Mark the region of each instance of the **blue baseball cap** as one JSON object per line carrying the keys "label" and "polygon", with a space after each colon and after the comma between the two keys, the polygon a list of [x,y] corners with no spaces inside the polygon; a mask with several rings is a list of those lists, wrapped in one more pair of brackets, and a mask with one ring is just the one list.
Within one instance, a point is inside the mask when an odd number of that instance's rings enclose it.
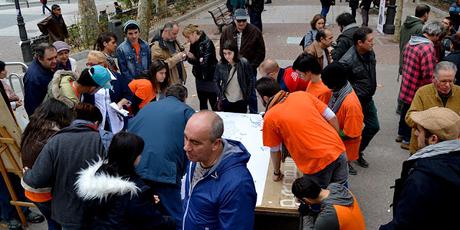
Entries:
{"label": "blue baseball cap", "polygon": [[[106,89],[110,89],[111,88],[111,84],[110,81],[112,80],[116,80],[110,73],[107,68],[104,67],[100,65],[94,65],[96,66],[92,66],[89,73],[94,82],[100,86]],[[93,74],[91,70],[91,69],[93,70]]]}

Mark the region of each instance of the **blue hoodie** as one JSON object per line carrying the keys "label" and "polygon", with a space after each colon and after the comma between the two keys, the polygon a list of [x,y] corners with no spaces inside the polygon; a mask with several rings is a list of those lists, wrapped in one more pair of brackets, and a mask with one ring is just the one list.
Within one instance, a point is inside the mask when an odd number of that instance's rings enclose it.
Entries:
{"label": "blue hoodie", "polygon": [[196,163],[190,163],[188,169],[185,184],[184,215],[183,220],[183,230],[206,229],[227,229],[252,230],[254,222],[254,211],[257,198],[253,179],[246,165],[250,158],[250,154],[240,142],[236,141],[223,139],[224,150],[221,156],[217,163],[211,168],[209,172],[199,179],[193,188],[191,182],[195,171]]}

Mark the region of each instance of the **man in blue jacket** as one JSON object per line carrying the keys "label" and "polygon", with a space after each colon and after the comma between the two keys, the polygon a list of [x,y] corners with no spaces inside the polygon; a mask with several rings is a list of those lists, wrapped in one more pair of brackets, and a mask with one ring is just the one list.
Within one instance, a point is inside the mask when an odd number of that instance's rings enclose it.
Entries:
{"label": "man in blue jacket", "polygon": [[126,40],[119,45],[116,51],[116,54],[120,71],[127,80],[129,82],[140,74],[144,71],[148,71],[150,67],[151,59],[151,53],[148,44],[140,38],[140,33],[141,33],[139,25],[136,21],[132,20],[128,20],[124,25],[123,30],[126,36]]}
{"label": "man in blue jacket", "polygon": [[185,173],[185,169],[188,162],[183,148],[184,144],[184,137],[183,131],[188,120],[192,116],[195,111],[184,102],[187,96],[187,89],[180,84],[176,84],[169,87],[166,91],[166,98],[158,101],[152,102],[143,107],[135,117],[129,121],[128,130],[142,137],[145,143],[145,147],[142,153],[140,162],[136,169],[137,173],[153,188],[160,198],[161,204],[169,214],[175,219],[177,228],[180,229],[183,213],[180,193],[181,189],[181,179]]}
{"label": "man in blue jacket", "polygon": [[193,115],[186,125],[184,133],[184,146],[188,159],[192,161],[187,169],[184,205],[183,229],[227,229],[252,230],[254,222],[254,211],[257,198],[253,179],[247,167],[250,155],[244,146],[240,142],[221,138],[224,130],[222,119],[214,112],[203,110]]}
{"label": "man in blue jacket", "polygon": [[47,93],[49,83],[52,79],[57,65],[57,53],[56,48],[52,45],[45,43],[40,43],[35,50],[36,56],[29,67],[24,76],[24,103],[25,109],[28,115],[32,115],[35,110],[43,101]]}

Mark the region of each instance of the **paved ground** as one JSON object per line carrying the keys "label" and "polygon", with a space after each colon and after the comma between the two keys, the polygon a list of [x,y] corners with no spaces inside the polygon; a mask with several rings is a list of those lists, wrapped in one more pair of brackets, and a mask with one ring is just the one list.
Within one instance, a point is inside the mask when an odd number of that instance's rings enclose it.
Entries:
{"label": "paved ground", "polygon": [[[390,207],[393,191],[389,188],[400,173],[402,161],[408,158],[408,153],[400,149],[394,140],[397,129],[397,122],[399,118],[395,113],[395,104],[399,86],[396,80],[398,57],[398,45],[390,41],[392,37],[388,35],[381,35],[376,33],[375,51],[377,59],[377,68],[378,88],[375,96],[375,100],[379,111],[381,130],[374,139],[366,151],[366,159],[371,163],[370,168],[364,169],[356,166],[359,175],[350,178],[350,188],[357,197],[365,216],[368,229],[377,229],[379,225],[388,222],[392,215]],[[273,4],[266,5],[266,10],[263,14],[264,32],[264,37],[267,50],[267,57],[276,58],[283,67],[291,64],[301,50],[296,42],[309,28],[309,22],[313,15],[319,13],[321,8],[318,0],[273,0]],[[22,60],[17,41],[19,40],[14,18],[15,10],[0,10],[0,59],[8,61]],[[181,25],[192,23],[197,24],[205,30],[219,48],[217,29],[208,13],[204,11],[184,21]],[[35,24],[42,18],[40,7],[36,6],[23,10],[29,35],[38,33]],[[337,1],[337,5],[331,8],[328,18],[329,26],[334,32],[336,38],[339,33],[337,26],[334,22],[335,17],[342,12],[349,11],[348,3]],[[190,90],[189,104],[197,110],[198,104],[193,78],[189,65],[186,65],[189,75],[187,86]],[[65,19],[68,25],[77,10],[76,4],[61,3]],[[411,0],[406,0],[403,19],[414,11],[414,5]],[[376,29],[377,19],[376,15],[371,15],[369,26]],[[111,2],[110,0],[97,0],[98,8],[103,8]],[[31,226],[29,229],[46,229],[45,224]],[[446,15],[432,15],[430,20]],[[358,23],[361,23],[359,12],[357,18]]]}

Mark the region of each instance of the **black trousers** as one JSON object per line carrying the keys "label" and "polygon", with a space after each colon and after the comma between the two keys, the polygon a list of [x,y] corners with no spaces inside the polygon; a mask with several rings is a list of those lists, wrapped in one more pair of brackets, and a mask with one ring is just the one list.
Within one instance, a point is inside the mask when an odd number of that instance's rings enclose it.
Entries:
{"label": "black trousers", "polygon": [[208,100],[210,104],[213,111],[216,111],[217,97],[217,93],[208,92],[202,91],[197,91],[199,101],[200,105],[200,110],[207,110],[208,108]]}
{"label": "black trousers", "polygon": [[226,112],[243,113],[247,113],[247,107],[248,103],[246,101],[242,100],[235,102],[229,102],[229,101],[225,99],[223,102],[223,111]]}

